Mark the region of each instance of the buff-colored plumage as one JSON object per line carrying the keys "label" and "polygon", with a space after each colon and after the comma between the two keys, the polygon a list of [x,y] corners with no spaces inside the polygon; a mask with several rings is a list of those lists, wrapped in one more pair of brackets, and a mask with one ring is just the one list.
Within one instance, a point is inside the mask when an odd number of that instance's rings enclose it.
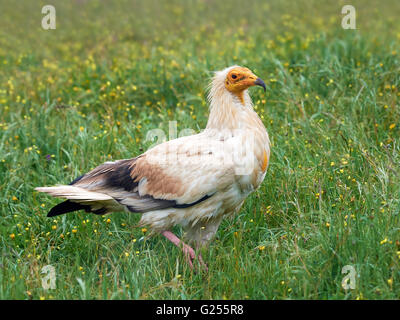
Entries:
{"label": "buff-colored plumage", "polygon": [[[83,205],[86,210],[101,214],[116,211],[136,212],[141,214],[140,224],[145,225],[154,231],[163,232],[175,225],[181,225],[186,232],[186,238],[200,246],[207,244],[215,234],[222,219],[237,213],[247,196],[259,187],[265,176],[270,154],[268,134],[262,122],[254,110],[247,88],[254,84],[260,84],[253,79],[258,79],[246,68],[234,66],[216,73],[212,81],[209,95],[210,113],[206,128],[201,133],[169,141],[156,146],[136,158],[106,163],[94,169],[68,186],[45,187],[35,189]],[[248,87],[245,80],[236,80],[238,76],[248,77]]]}

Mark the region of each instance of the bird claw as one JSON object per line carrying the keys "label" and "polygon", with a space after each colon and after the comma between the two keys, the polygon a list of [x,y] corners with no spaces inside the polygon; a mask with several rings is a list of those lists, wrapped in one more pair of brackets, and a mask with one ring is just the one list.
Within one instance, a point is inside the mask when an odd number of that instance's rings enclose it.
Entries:
{"label": "bird claw", "polygon": [[[181,248],[185,256],[185,258],[189,265],[192,270],[194,269],[193,262],[196,258],[196,254],[193,248],[183,242],[176,236],[171,232],[169,231],[163,231],[162,234],[164,236],[175,245]],[[202,257],[200,253],[198,256],[198,260],[206,272],[208,272],[208,267],[206,263],[205,264]]]}
{"label": "bird claw", "polygon": [[[193,248],[185,244],[183,248],[183,251],[185,255],[186,260],[192,270],[196,271],[196,270],[193,265],[193,262],[196,258],[196,254]],[[204,261],[200,253],[197,257],[202,268],[204,268],[205,272],[208,272],[208,267],[206,263]]]}

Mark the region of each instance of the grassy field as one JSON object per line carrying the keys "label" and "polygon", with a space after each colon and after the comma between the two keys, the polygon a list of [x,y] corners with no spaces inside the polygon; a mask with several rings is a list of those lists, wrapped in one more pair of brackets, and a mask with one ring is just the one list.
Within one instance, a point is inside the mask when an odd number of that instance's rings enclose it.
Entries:
{"label": "grassy field", "polygon": [[[400,3],[396,1],[350,1],[357,11],[357,30],[343,30],[341,25],[343,1],[252,1],[243,7],[243,1],[9,1],[0,1],[0,299],[397,299],[400,295],[400,157],[399,153],[400,113]],[[34,191],[34,187],[66,183],[104,161],[132,157],[141,153],[151,145],[145,134],[151,129],[160,128],[168,132],[169,121],[177,121],[178,132],[188,127],[197,131],[205,127],[208,114],[206,90],[212,72],[233,64],[247,66],[267,82],[267,92],[251,91],[256,110],[267,127],[273,145],[268,173],[260,189],[248,198],[239,214],[232,220],[223,222],[215,239],[203,254],[209,265],[209,274],[195,274],[184,265],[181,252],[160,236],[146,238],[146,229],[134,228],[140,217],[133,214],[117,213],[103,217],[82,212],[46,219],[47,210],[60,201]],[[41,8],[51,2],[57,11],[57,30],[43,30]],[[42,289],[42,267],[52,265],[56,273],[56,290]],[[342,267],[351,265],[356,272],[355,289],[342,289]]]}

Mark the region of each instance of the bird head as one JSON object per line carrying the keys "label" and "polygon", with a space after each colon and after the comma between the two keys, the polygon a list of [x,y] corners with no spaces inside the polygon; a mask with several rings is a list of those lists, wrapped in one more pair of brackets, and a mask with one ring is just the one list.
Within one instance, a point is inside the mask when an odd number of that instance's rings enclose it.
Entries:
{"label": "bird head", "polygon": [[208,99],[210,103],[210,116],[207,124],[207,128],[236,128],[240,126],[238,122],[242,118],[236,117],[238,108],[253,108],[252,101],[247,89],[253,86],[262,86],[266,92],[266,86],[263,80],[256,76],[252,71],[247,68],[235,65],[216,72],[210,84],[210,89],[208,95]]}
{"label": "bird head", "polygon": [[252,71],[245,67],[235,66],[229,70],[226,76],[225,83],[225,88],[230,92],[234,94],[239,94],[250,87],[257,85],[263,87],[266,92],[266,86],[263,80],[256,76]]}

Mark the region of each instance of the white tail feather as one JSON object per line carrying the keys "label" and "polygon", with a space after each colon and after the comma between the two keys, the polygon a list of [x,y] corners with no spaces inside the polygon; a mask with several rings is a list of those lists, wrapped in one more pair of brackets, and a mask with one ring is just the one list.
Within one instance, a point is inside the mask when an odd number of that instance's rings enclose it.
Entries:
{"label": "white tail feather", "polygon": [[74,200],[79,200],[79,202],[90,201],[98,201],[113,200],[113,198],[105,194],[97,192],[93,192],[85,189],[73,186],[61,185],[60,186],[48,187],[41,187],[35,188],[36,191],[43,192],[50,194],[51,196]]}

